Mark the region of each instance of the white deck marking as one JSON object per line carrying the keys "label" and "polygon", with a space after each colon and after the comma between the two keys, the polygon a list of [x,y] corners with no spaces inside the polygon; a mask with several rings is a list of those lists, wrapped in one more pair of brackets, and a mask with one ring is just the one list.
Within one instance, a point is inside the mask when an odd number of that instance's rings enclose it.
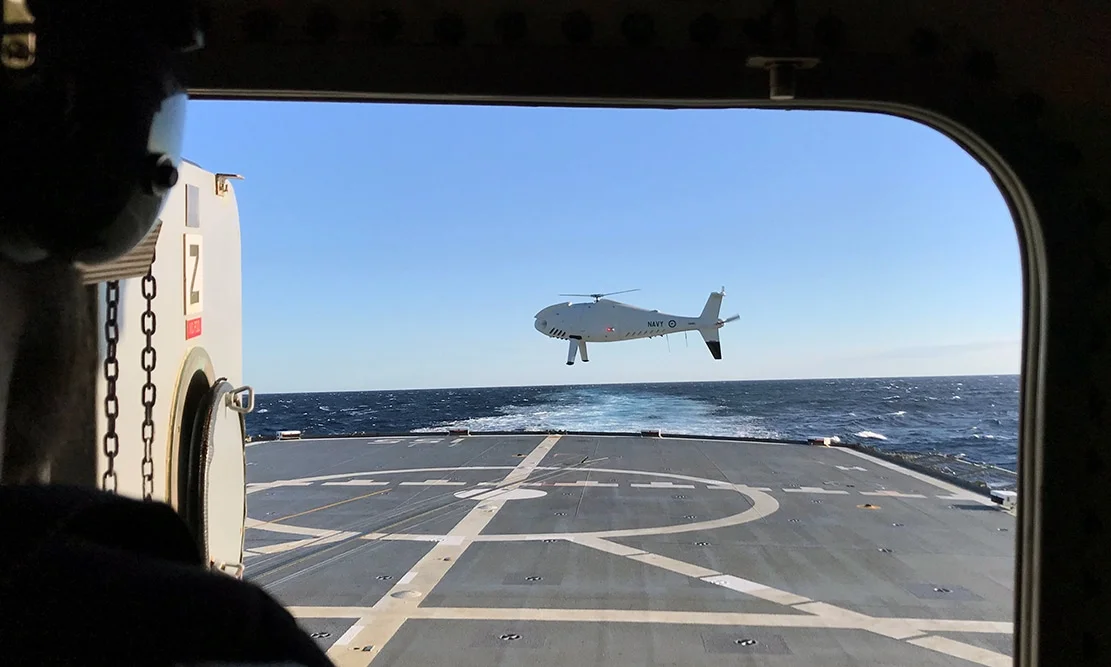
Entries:
{"label": "white deck marking", "polygon": [[865,468],[858,466],[848,466],[836,465],[835,467],[839,469],[844,471],[848,471],[852,470],[866,472]]}
{"label": "white deck marking", "polygon": [[771,492],[773,490],[769,487],[752,487],[741,484],[727,484],[718,482],[709,484],[707,488],[711,490],[730,490],[743,492],[748,489],[767,492]]}
{"label": "white deck marking", "polygon": [[991,500],[981,495],[972,492],[955,485],[919,472],[904,468],[898,465],[849,448],[840,447],[835,450],[867,460],[882,467],[899,472],[907,476],[949,492],[953,496],[958,496],[963,500],[968,500],[991,506],[996,505]]}
{"label": "white deck marking", "polygon": [[615,555],[619,556],[628,557],[645,553],[643,550],[627,546],[614,542],[598,538],[590,537],[580,537],[576,536],[568,539],[567,541]]}
{"label": "white deck marking", "polygon": [[466,466],[464,467],[431,467],[385,470],[373,470],[369,471],[340,473],[285,480],[279,480],[272,482],[261,483],[258,485],[269,485],[286,486],[291,485],[306,486],[312,483],[359,477],[370,477],[387,475],[413,473],[476,470],[511,470],[514,466]]}
{"label": "white deck marking", "polygon": [[334,645],[339,646],[347,646],[355,636],[364,629],[364,626],[358,623],[355,623],[342,635],[337,639]]}
{"label": "white deck marking", "polygon": [[748,594],[758,598],[784,605],[794,605],[809,602],[808,598],[783,591],[755,582],[731,575],[721,575],[717,576],[701,577],[703,581]]}
{"label": "white deck marking", "polygon": [[[406,620],[412,617],[419,608],[420,601],[439,583],[466,550],[474,537],[479,535],[494,518],[506,500],[491,499],[471,509],[447,535],[461,539],[459,544],[438,543],[421,558],[402,579],[407,581],[394,586],[357,622],[365,627],[354,634],[349,641],[354,647],[373,646],[369,651],[351,650],[344,646],[330,648],[327,653],[337,667],[363,667],[370,664]],[[502,487],[518,488],[537,467],[561,436],[556,435],[547,437],[502,480]]]}
{"label": "white deck marking", "polygon": [[[923,637],[925,631],[912,619],[874,617],[794,594],[736,576],[716,573],[699,566],[648,552],[618,554],[603,540],[585,541],[575,539],[576,543],[677,572],[812,615],[818,620],[808,627],[851,628],[869,631],[889,638],[908,641],[925,648],[958,657],[977,656],[977,661],[1003,658],[1010,660],[1007,656],[952,640],[936,641],[930,637]],[[946,620],[949,631],[955,631],[962,621]],[[583,620],[579,610],[572,610],[573,614],[580,614],[576,620]],[[683,612],[657,612],[668,616]],[[994,667],[995,662],[980,662]],[[969,625],[980,629],[984,632],[984,626]],[[766,615],[778,619],[784,615]],[[678,622],[670,620],[662,620],[658,622]],[[784,625],[793,623],[785,620]],[[938,623],[931,619],[929,623]]]}
{"label": "white deck marking", "polygon": [[935,636],[929,636],[910,640],[906,642],[921,647],[941,652],[989,667],[1012,667],[1013,659],[1009,656],[984,649],[946,638]]}
{"label": "white deck marking", "polygon": [[407,584],[413,581],[417,577],[418,572],[411,570],[402,577],[398,582],[399,585]]}
{"label": "white deck marking", "polygon": [[338,542],[359,536],[359,534],[354,532],[338,531],[329,531],[331,534],[324,535],[298,540],[263,546],[253,547],[254,551],[261,554],[269,554],[280,553],[303,547],[312,546],[318,546]]}
{"label": "white deck marking", "polygon": [[307,486],[311,485],[311,481],[297,480],[280,480],[278,481],[259,483],[250,483],[246,485],[246,493],[250,494],[256,492],[274,488],[289,486]]}
{"label": "white deck marking", "polygon": [[455,438],[457,439],[453,439],[449,445],[449,447],[454,447],[461,443],[463,440],[463,438]]}
{"label": "white deck marking", "polygon": [[477,542],[502,542],[529,541],[547,539],[566,539],[573,537],[615,538],[649,536],[654,536],[713,530],[758,520],[773,513],[779,509],[779,503],[772,496],[751,489],[745,492],[754,505],[741,512],[717,519],[703,521],[643,528],[564,533],[512,534],[487,534],[475,536],[473,540]]}
{"label": "white deck marking", "polygon": [[[443,607],[417,607],[410,618],[441,620],[606,622],[621,623],[810,628],[847,629],[861,629],[856,619],[842,618],[838,619],[806,614],[785,613],[709,612],[618,609],[521,608]],[[1010,634],[1014,631],[1012,623],[923,618],[881,618],[880,620],[905,624],[914,628],[924,628],[938,623],[951,624],[955,627],[948,631],[984,634]],[[291,606],[286,608],[295,618],[362,618],[374,612],[371,607]],[[907,642],[917,644],[923,640],[939,638],[921,637]]]}
{"label": "white deck marking", "polygon": [[789,493],[803,493],[826,494],[831,494],[846,495],[850,492],[843,490],[834,490],[817,487],[800,487],[796,488],[783,488],[783,491]]}
{"label": "white deck marking", "polygon": [[[754,491],[771,492],[771,487],[754,487],[744,484],[735,484],[712,479],[680,474],[628,469],[614,469],[574,466],[538,466],[535,470],[594,473],[607,473],[625,475],[661,477],[707,485],[707,488],[718,490],[732,490],[744,493],[750,490]],[[257,486],[306,486],[316,482],[363,477],[374,477],[407,473],[512,470],[514,466],[459,466],[457,467],[436,467],[366,471],[341,473],[261,483]]]}
{"label": "white deck marking", "polygon": [[[446,545],[458,546],[464,543],[464,537],[457,535],[445,535],[390,533],[370,533],[360,536],[360,539],[370,540],[401,541],[434,542]],[[469,538],[465,541],[474,541],[473,538]]]}
{"label": "white deck marking", "polygon": [[496,499],[507,500],[533,499],[545,496],[547,493],[543,491],[520,488],[505,489],[501,488],[490,489],[484,488],[476,488],[463,491],[455,492],[454,497],[464,499],[469,498],[480,501]]}
{"label": "white deck marking", "polygon": [[326,536],[339,532],[334,530],[307,527],[294,525],[273,523],[269,522],[261,521],[248,517],[245,521],[245,527],[272,532],[301,535],[320,536]]}
{"label": "white deck marking", "polygon": [[[663,477],[706,484],[707,488],[740,492],[751,499],[754,506],[740,513],[713,520],[656,527],[575,533],[509,534],[476,535],[470,538],[474,541],[493,542],[531,541],[544,539],[609,538],[651,536],[717,529],[760,519],[778,510],[778,502],[771,496],[766,494],[767,487],[754,487],[685,475],[647,471],[578,467],[535,466],[535,470],[568,472],[572,471]],[[514,470],[509,466],[470,466],[459,467],[406,469],[335,474],[309,478],[278,481],[277,485],[301,484],[327,480],[419,472],[433,472],[475,470]],[[369,535],[362,538],[410,541],[436,541],[438,536],[400,533],[387,536]],[[573,484],[577,486],[602,486],[613,483],[590,483],[594,480],[583,480],[576,482],[545,482],[536,484],[546,486]],[[446,485],[465,486],[466,482],[451,483],[447,480],[427,480],[423,482],[401,482],[402,485]],[[842,490],[803,487],[815,493],[836,494],[848,493]],[[990,501],[961,493],[956,495],[973,499],[988,505]],[[495,482],[479,482],[478,486],[496,486]],[[318,534],[314,532],[289,530],[303,534]],[[533,486],[527,482],[520,482],[518,486]],[[947,486],[944,482],[937,482],[943,488]]]}
{"label": "white deck marking", "polygon": [[[589,480],[556,482],[524,482],[521,486],[536,487],[554,486],[559,487],[610,488],[620,488],[620,483]],[[694,484],[681,484],[669,481],[655,481],[647,483],[629,483],[629,487],[643,489],[696,489]],[[850,491],[810,486],[804,486],[795,488],[781,488],[785,493],[805,493],[835,495],[848,495]],[[388,486],[391,482],[360,479],[356,478],[343,481],[322,481],[321,486]],[[248,485],[248,493],[269,488],[292,486],[308,486],[312,483],[302,480],[286,480],[277,482],[259,483]],[[465,486],[467,482],[438,479],[421,481],[399,481],[399,486]],[[860,495],[912,498],[923,499],[927,495],[882,489],[874,492],[860,491]],[[741,484],[718,484],[707,485],[705,489],[739,491],[743,492],[747,489],[770,492],[771,487],[751,487]],[[946,500],[969,500],[977,497],[972,491],[948,496],[939,495],[935,498]],[[474,482],[478,486],[497,486],[500,482],[492,481]],[[445,468],[441,469],[423,469],[423,471],[436,470],[462,471],[471,468]],[[385,471],[379,474],[391,474],[404,473],[409,471]],[[631,474],[652,474],[642,471],[621,471]]]}
{"label": "white deck marking", "polygon": [[[710,530],[732,526],[757,520],[778,511],[779,503],[761,487],[751,487],[741,484],[732,484],[726,487],[748,497],[753,506],[741,512],[717,519],[695,522],[654,527],[586,532],[581,533],[501,534],[475,535],[469,539],[476,541],[528,541],[553,538],[565,539],[571,535],[604,538],[652,536]],[[300,479],[290,481],[311,482],[366,476],[380,476],[418,472],[432,472],[476,470],[511,470],[521,480],[525,479],[524,470],[618,474],[623,475],[669,477],[673,479],[711,485],[723,485],[720,481],[693,476],[651,471],[613,469],[586,467],[525,466],[530,461],[526,457],[517,468],[506,466],[485,466],[407,469],[334,474]],[[384,539],[425,541],[432,537],[425,535],[415,536],[403,534],[396,534]],[[507,482],[503,480],[502,485],[531,486],[525,481]],[[403,485],[422,483],[402,482]]]}
{"label": "white deck marking", "polygon": [[488,490],[480,488],[476,488],[457,492],[453,495],[457,498],[466,499],[480,494],[489,492]]}
{"label": "white deck marking", "polygon": [[881,490],[880,491],[868,492],[864,491],[860,492],[861,495],[870,496],[902,497],[905,498],[924,498],[927,496],[920,494],[904,493],[894,490]]}
{"label": "white deck marking", "polygon": [[879,635],[895,639],[906,639],[923,635],[924,633],[910,624],[898,619],[885,619],[881,617],[874,617],[856,612],[823,602],[811,602],[803,604],[798,604],[792,608],[832,620],[856,621],[861,628]]}
{"label": "white deck marking", "polygon": [[695,578],[705,577],[719,574],[717,571],[661,555],[645,552],[644,553],[628,555],[629,559],[658,567],[690,577]]}

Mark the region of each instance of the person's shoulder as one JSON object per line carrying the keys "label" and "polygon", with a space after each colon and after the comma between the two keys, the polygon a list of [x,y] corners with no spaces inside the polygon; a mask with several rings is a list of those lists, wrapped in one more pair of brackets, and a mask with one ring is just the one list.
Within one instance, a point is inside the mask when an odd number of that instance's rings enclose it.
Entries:
{"label": "person's shoulder", "polygon": [[[86,647],[121,627],[130,628],[127,641],[113,646],[112,655],[122,664],[225,665],[229,667],[245,662],[254,665],[324,667],[332,664],[314,640],[304,633],[290,613],[260,586],[205,568],[196,540],[183,520],[166,504],[126,498],[94,490],[58,486],[20,487],[0,487],[0,531],[10,530],[0,542],[0,598],[22,610],[18,615],[0,615],[0,643],[9,655],[26,656],[23,665],[51,661],[58,664],[90,664]],[[74,608],[83,609],[84,621],[70,632],[71,645],[59,648],[51,638],[59,614]]]}
{"label": "person's shoulder", "polygon": [[[161,502],[139,500],[95,489],[61,485],[0,486],[0,534],[20,539],[29,549],[42,540],[61,539],[75,539],[161,558],[197,564],[202,562],[197,542],[189,528],[173,508]],[[6,540],[10,545],[17,540]]]}

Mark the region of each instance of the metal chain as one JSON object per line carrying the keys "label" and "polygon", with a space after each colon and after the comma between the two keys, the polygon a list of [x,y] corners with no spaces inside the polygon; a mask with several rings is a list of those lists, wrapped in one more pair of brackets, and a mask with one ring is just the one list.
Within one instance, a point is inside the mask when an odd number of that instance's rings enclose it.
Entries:
{"label": "metal chain", "polygon": [[153,448],[155,433],[153,415],[153,410],[156,400],[156,386],[153,381],[153,372],[156,366],[156,352],[152,342],[156,327],[156,319],[153,304],[157,291],[156,281],[153,274],[153,257],[152,263],[142,281],[142,293],[147,304],[141,320],[142,330],[145,336],[145,344],[141,354],[141,365],[146,374],[141,397],[144,410],[144,417],[142,427],[142,437],[144,445],[144,452],[142,464],[143,496],[145,500],[151,500],[154,492],[154,473]]}
{"label": "metal chain", "polygon": [[116,385],[119,373],[119,366],[117,356],[117,346],[119,339],[118,312],[119,296],[119,281],[109,281],[106,285],[106,314],[104,327],[106,343],[106,355],[103,366],[107,387],[104,405],[107,425],[103,441],[103,448],[107,461],[107,467],[102,477],[102,490],[117,493],[118,480],[115,468],[115,459],[119,451],[119,442],[116,426],[119,410],[119,403],[116,391]]}

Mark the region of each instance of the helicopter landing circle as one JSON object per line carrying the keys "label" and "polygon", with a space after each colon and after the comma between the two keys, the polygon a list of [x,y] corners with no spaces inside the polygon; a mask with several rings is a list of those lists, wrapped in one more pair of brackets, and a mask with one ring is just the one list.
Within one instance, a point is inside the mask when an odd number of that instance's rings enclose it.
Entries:
{"label": "helicopter landing circle", "polygon": [[[742,511],[719,518],[638,528],[538,533],[497,533],[473,535],[467,539],[476,542],[512,542],[551,539],[574,540],[578,539],[639,537],[712,530],[742,524],[763,518],[778,510],[780,504],[767,492],[740,484],[728,484],[719,480],[680,474],[641,470],[602,468],[587,466],[535,466],[534,471],[601,473],[620,475],[644,476],[705,484],[719,488],[725,484],[744,497],[752,505]],[[513,470],[515,466],[466,466],[462,467],[436,467],[340,473],[296,479],[279,480],[258,485],[255,491],[284,486],[298,487],[341,480],[418,473],[446,473],[470,471],[494,471]],[[474,495],[462,498],[455,492],[456,502],[470,500],[499,503],[504,500],[538,499],[547,493],[515,495],[511,498],[503,497],[480,498],[486,491],[506,491],[494,487],[480,486],[459,491],[475,491]],[[451,538],[446,535],[408,534],[403,529],[396,533],[363,535],[364,539],[376,539],[410,541],[435,541]],[[300,529],[310,531],[314,529],[283,523],[282,528],[291,532]],[[249,519],[248,524],[263,529],[267,522]],[[516,486],[515,491],[540,491]]]}

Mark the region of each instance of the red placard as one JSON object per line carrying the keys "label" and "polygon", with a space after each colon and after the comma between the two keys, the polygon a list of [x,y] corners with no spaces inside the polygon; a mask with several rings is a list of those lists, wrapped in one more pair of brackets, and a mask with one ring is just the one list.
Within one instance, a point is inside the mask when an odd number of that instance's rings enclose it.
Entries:
{"label": "red placard", "polygon": [[199,336],[202,332],[202,319],[199,317],[186,320],[185,329],[185,336],[186,340]]}

